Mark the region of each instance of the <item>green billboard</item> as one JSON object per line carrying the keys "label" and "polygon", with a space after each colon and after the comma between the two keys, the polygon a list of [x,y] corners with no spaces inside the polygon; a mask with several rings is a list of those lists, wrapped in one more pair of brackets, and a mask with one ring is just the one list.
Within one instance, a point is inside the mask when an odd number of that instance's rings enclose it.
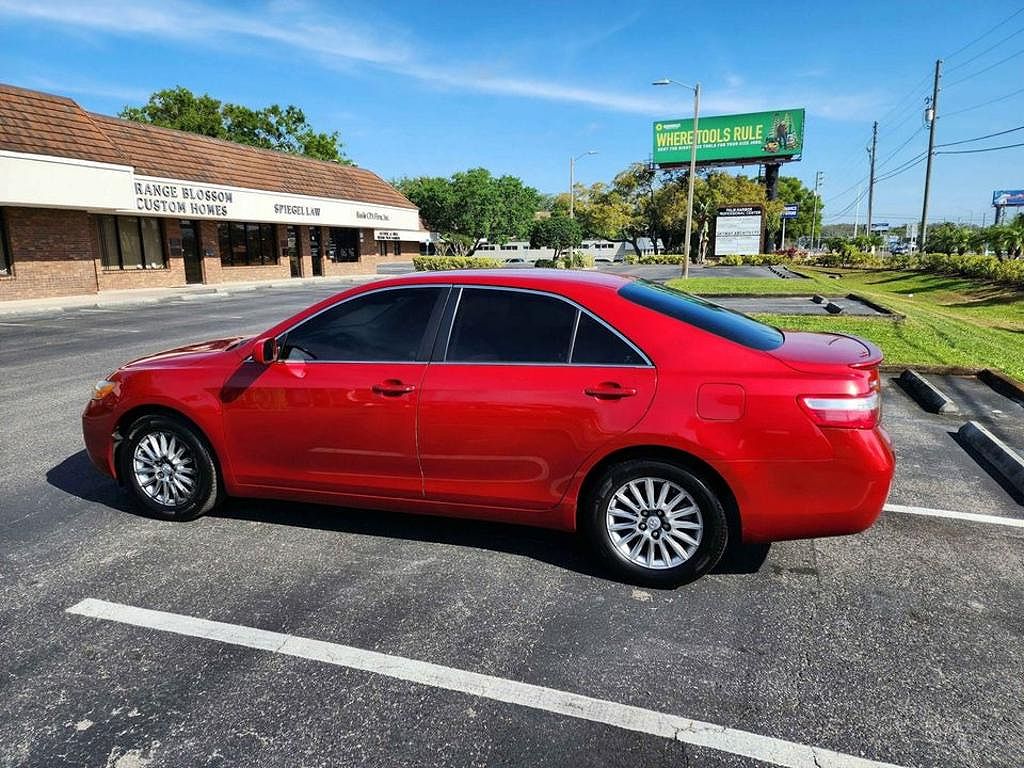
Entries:
{"label": "green billboard", "polygon": [[[802,152],[804,135],[804,109],[800,108],[734,115],[700,117],[698,126],[697,163],[705,163],[748,161],[761,162],[775,158],[781,161],[791,160]],[[660,120],[653,124],[653,161],[659,165],[689,164],[693,131],[693,119]]]}

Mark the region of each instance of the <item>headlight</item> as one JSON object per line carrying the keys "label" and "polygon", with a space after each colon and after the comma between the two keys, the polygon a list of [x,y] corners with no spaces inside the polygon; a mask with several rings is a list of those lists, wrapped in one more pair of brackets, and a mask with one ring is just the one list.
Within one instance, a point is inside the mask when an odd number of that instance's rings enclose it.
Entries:
{"label": "headlight", "polygon": [[96,400],[100,400],[113,392],[117,386],[116,382],[108,380],[100,380],[94,385],[91,399]]}

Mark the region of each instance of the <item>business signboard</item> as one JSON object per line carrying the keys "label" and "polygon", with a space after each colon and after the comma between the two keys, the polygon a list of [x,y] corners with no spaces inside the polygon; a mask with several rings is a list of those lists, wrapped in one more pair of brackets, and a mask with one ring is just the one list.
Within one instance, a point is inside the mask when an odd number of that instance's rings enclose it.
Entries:
{"label": "business signboard", "polygon": [[799,208],[798,204],[788,204],[785,205],[781,214],[781,219],[795,219],[798,215]]}
{"label": "business signboard", "polygon": [[871,225],[871,232],[879,232],[888,231],[890,227],[889,222],[873,222]]}
{"label": "business signboard", "polygon": [[1024,206],[1024,190],[999,190],[993,192],[993,206]]}
{"label": "business signboard", "polygon": [[[744,161],[763,162],[770,160],[789,161],[802,152],[804,137],[804,109],[800,108],[745,114],[703,117],[698,120],[697,163],[704,164]],[[693,119],[659,120],[653,124],[653,160],[658,165],[676,165],[689,163],[693,136]]]}
{"label": "business signboard", "polygon": [[761,206],[723,206],[718,209],[715,234],[715,256],[736,255],[751,255],[760,253],[763,234],[763,210]]}

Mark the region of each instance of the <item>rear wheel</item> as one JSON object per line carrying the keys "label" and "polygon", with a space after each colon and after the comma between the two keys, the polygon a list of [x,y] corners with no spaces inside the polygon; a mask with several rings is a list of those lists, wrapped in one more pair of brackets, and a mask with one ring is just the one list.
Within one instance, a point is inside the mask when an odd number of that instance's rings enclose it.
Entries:
{"label": "rear wheel", "polygon": [[632,460],[610,467],[598,483],[584,511],[583,526],[593,548],[605,565],[630,582],[657,587],[673,587],[695,580],[713,568],[724,552],[728,537],[728,524],[722,504],[706,482],[699,476],[674,464],[660,461]]}
{"label": "rear wheel", "polygon": [[204,438],[181,420],[161,415],[140,416],[129,428],[127,437],[119,452],[119,472],[138,505],[148,514],[161,519],[185,521],[194,519],[211,510],[220,503],[222,497],[216,465]]}

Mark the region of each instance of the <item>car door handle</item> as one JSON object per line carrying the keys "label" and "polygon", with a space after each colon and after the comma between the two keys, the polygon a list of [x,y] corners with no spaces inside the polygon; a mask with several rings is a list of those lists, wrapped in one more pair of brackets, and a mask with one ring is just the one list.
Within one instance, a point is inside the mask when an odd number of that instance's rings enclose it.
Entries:
{"label": "car door handle", "polygon": [[403,384],[400,380],[394,379],[389,379],[372,386],[372,391],[377,394],[388,396],[396,396],[413,392],[416,386],[409,384]]}
{"label": "car door handle", "polygon": [[586,395],[600,399],[617,399],[634,396],[638,394],[638,389],[631,387],[623,387],[614,382],[604,382],[598,385],[586,388],[584,391]]}

